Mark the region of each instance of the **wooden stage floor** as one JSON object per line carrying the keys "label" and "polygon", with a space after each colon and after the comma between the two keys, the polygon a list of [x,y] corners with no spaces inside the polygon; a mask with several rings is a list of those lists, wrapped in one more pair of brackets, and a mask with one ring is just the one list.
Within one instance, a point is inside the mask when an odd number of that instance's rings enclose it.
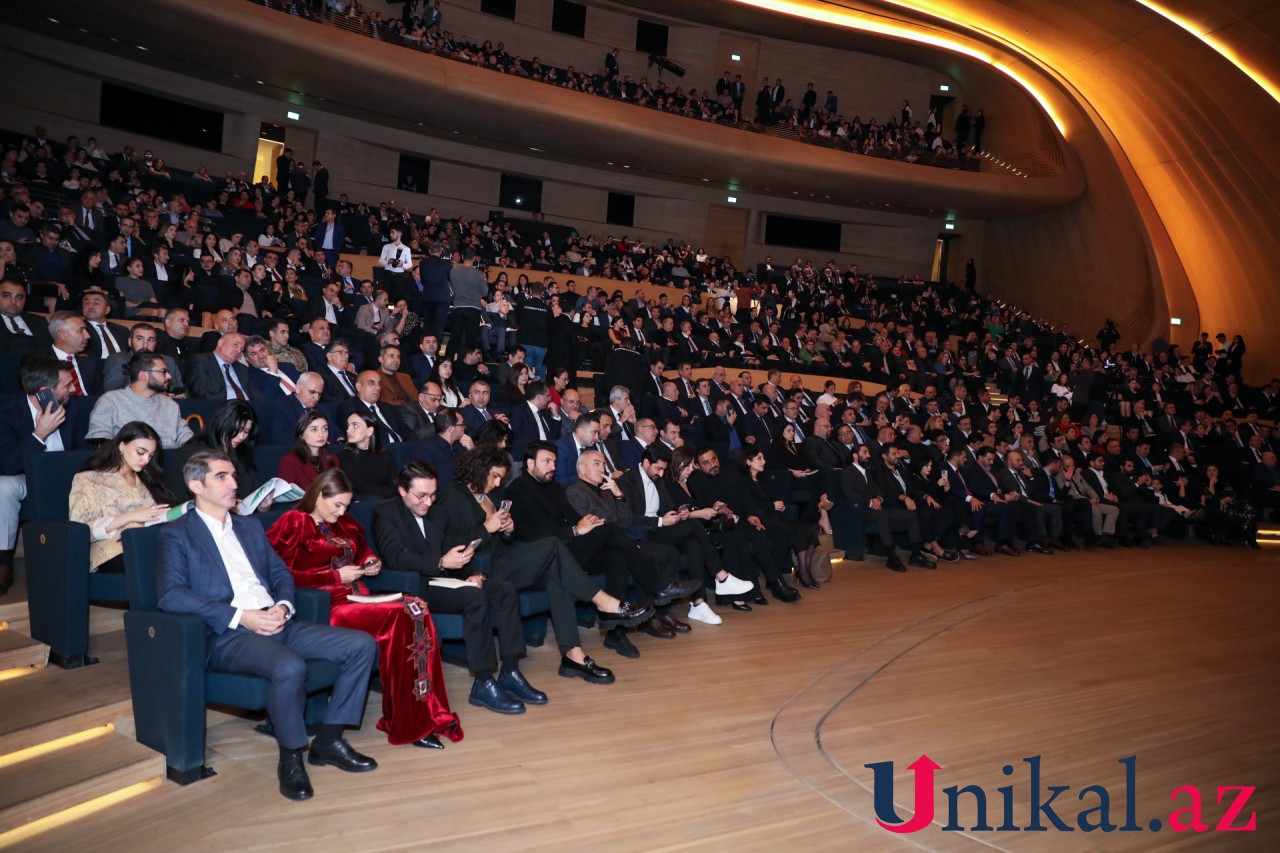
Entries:
{"label": "wooden stage floor", "polygon": [[[835,581],[792,606],[775,603],[747,615],[720,608],[726,624],[665,641],[639,635],[640,660],[623,660],[588,635],[587,650],[619,675],[616,685],[599,687],[556,677],[554,648],[532,649],[524,670],[552,701],[519,717],[502,717],[467,705],[468,674],[446,666],[450,691],[468,736],[442,752],[389,746],[375,729],[380,697],[372,695],[363,728],[350,739],[382,764],[373,774],[347,775],[330,768],[313,769],[314,800],[291,804],[276,793],[274,744],[237,718],[211,713],[209,761],[219,775],[184,789],[171,784],[30,841],[28,849],[357,851],[427,849],[503,851],[820,850],[1280,850],[1280,552],[1180,546],[987,559],[895,575],[878,560],[837,563]],[[947,832],[944,786],[978,784],[987,792],[990,825],[1003,820],[999,786],[1013,784],[1012,821],[1025,828],[1032,817],[1027,757],[1040,756],[1041,787],[1070,785],[1053,809],[1071,827],[1079,811],[1097,805],[1097,795],[1075,796],[1086,785],[1107,786],[1114,823],[1125,820],[1124,757],[1136,756],[1135,809],[1141,826],[1189,804],[1189,794],[1170,805],[1170,791],[1193,784],[1204,793],[1203,819],[1213,828],[1227,809],[1217,798],[1218,786],[1257,787],[1236,826],[1257,812],[1255,832]],[[875,825],[870,762],[895,761],[897,814],[907,820],[915,807],[907,765],[926,753],[937,764],[935,823],[911,834],[896,835]],[[974,824],[973,796],[961,796],[960,822]]]}

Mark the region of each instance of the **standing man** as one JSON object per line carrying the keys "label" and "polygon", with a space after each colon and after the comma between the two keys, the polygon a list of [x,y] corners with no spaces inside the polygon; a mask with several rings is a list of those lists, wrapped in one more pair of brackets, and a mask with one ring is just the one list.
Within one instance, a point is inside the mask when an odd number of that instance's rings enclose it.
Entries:
{"label": "standing man", "polygon": [[453,297],[450,285],[450,274],[453,266],[451,262],[443,257],[443,247],[437,242],[429,250],[427,258],[423,259],[420,265],[420,277],[423,289],[420,308],[425,335],[434,337],[437,342],[443,339],[449,310],[449,304]]}
{"label": "standing man", "polygon": [[294,585],[291,574],[271,547],[260,524],[229,512],[237,501],[235,467],[229,456],[220,451],[199,451],[188,460],[183,469],[184,480],[195,499],[195,509],[161,528],[159,536],[159,608],[165,611],[197,614],[205,620],[208,670],[255,675],[269,679],[267,709],[280,750],[277,772],[281,795],[294,800],[309,799],[314,793],[301,756],[309,741],[304,719],[306,659],[325,659],[341,668],[307,761],[314,766],[331,764],[350,773],[375,770],[376,761],[355,751],[343,736],[344,727],[358,725],[364,708],[370,674],[377,659],[377,643],[365,632],[295,620]]}
{"label": "standing man", "polygon": [[318,213],[325,209],[329,191],[329,171],[317,159],[312,162],[312,187],[314,194],[314,209]]}
{"label": "standing man", "polygon": [[468,248],[463,254],[462,261],[450,270],[449,282],[453,292],[453,303],[448,350],[450,357],[456,362],[466,354],[469,348],[479,342],[478,331],[481,319],[482,301],[488,292],[488,285],[483,272],[475,267],[475,252]]}
{"label": "standing man", "polygon": [[[316,225],[313,234],[312,246],[323,251],[327,265],[336,269],[345,238],[345,232],[342,226],[338,221],[336,211],[332,209],[324,209],[322,216],[322,221]],[[322,202],[318,195],[317,200],[317,209],[321,208]]]}
{"label": "standing man", "polygon": [[408,299],[409,294],[408,272],[413,268],[412,250],[402,240],[404,226],[398,223],[390,226],[388,230],[390,240],[382,249],[378,264],[385,270],[388,288],[398,300],[402,298]]}

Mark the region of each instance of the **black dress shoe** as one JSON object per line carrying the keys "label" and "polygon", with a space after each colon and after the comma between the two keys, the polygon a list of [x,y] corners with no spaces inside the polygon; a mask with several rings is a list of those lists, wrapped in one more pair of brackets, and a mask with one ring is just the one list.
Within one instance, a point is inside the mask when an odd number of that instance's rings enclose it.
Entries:
{"label": "black dress shoe", "polygon": [[675,632],[669,628],[655,616],[637,626],[637,630],[647,634],[656,638],[665,639],[673,639],[675,636]]}
{"label": "black dress shoe", "polygon": [[499,673],[498,686],[512,696],[528,704],[542,705],[548,703],[548,697],[546,693],[536,689],[528,681],[519,669],[503,670]]}
{"label": "black dress shoe", "polygon": [[430,734],[412,744],[417,747],[438,750],[442,750],[445,748],[443,743],[436,734]]}
{"label": "black dress shoe", "polygon": [[615,678],[611,671],[597,665],[591,657],[585,657],[583,663],[574,662],[566,656],[562,656],[558,672],[561,677],[572,678],[581,678],[589,683],[598,684],[609,684],[614,682]]}
{"label": "black dress shoe", "polygon": [[607,648],[615,651],[622,656],[631,659],[640,657],[640,652],[628,638],[624,628],[614,628],[606,633],[603,644]]}
{"label": "black dress shoe", "polygon": [[896,553],[891,552],[886,559],[886,567],[890,570],[901,573],[906,573],[906,567]]}
{"label": "black dress shoe", "polygon": [[652,606],[628,602],[620,602],[620,610],[614,614],[596,609],[597,621],[602,629],[608,630],[614,627],[632,627],[650,619],[655,614]]}
{"label": "black dress shoe", "polygon": [[512,715],[524,713],[526,709],[522,701],[511,694],[491,677],[475,679],[468,701],[471,705],[488,709],[497,713]]}
{"label": "black dress shoe", "polygon": [[696,593],[702,587],[699,582],[691,580],[675,580],[666,587],[654,594],[654,603],[660,606],[668,604],[672,601],[690,596]]}
{"label": "black dress shoe", "polygon": [[300,750],[281,750],[278,766],[279,791],[284,797],[294,800],[303,800],[310,799],[314,794],[302,757]]}
{"label": "black dress shoe", "polygon": [[657,619],[661,621],[667,627],[679,634],[691,633],[692,629],[690,625],[680,620],[669,612],[658,615]]}
{"label": "black dress shoe", "polygon": [[909,565],[932,570],[936,569],[936,562],[931,562],[924,558],[922,554],[918,553],[911,554],[909,561]]}
{"label": "black dress shoe", "polygon": [[375,760],[358,752],[342,737],[325,746],[318,746],[313,743],[308,756],[308,763],[318,766],[331,765],[348,772],[367,772],[377,769],[377,764]]}
{"label": "black dress shoe", "polygon": [[742,602],[732,602],[730,605],[734,610],[744,612],[751,612],[753,608],[749,604]]}
{"label": "black dress shoe", "polygon": [[775,598],[785,603],[792,603],[800,599],[800,593],[789,585],[781,578],[767,584],[769,590]]}
{"label": "black dress shoe", "polygon": [[1027,550],[1032,553],[1036,553],[1046,555],[1050,555],[1054,552],[1052,550],[1037,542],[1034,542],[1027,545]]}

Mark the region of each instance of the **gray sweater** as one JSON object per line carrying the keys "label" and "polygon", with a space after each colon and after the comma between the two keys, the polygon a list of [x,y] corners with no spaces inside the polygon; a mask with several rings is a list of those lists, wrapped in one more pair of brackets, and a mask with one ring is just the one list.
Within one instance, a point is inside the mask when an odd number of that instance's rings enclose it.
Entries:
{"label": "gray sweater", "polygon": [[159,434],[163,448],[169,449],[181,446],[193,438],[193,433],[182,416],[177,402],[169,397],[158,394],[148,399],[140,398],[129,386],[121,389],[107,392],[100,396],[91,413],[86,439],[109,439],[115,436],[121,427],[132,421],[141,421],[147,423]]}

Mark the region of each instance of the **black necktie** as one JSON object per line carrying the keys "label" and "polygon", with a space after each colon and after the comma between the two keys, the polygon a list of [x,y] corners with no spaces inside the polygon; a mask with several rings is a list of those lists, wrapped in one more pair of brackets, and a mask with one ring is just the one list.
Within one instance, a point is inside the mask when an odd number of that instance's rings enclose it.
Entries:
{"label": "black necktie", "polygon": [[375,404],[370,404],[369,408],[375,419],[384,426],[388,441],[392,443],[400,441],[400,437],[398,434],[383,417]]}

